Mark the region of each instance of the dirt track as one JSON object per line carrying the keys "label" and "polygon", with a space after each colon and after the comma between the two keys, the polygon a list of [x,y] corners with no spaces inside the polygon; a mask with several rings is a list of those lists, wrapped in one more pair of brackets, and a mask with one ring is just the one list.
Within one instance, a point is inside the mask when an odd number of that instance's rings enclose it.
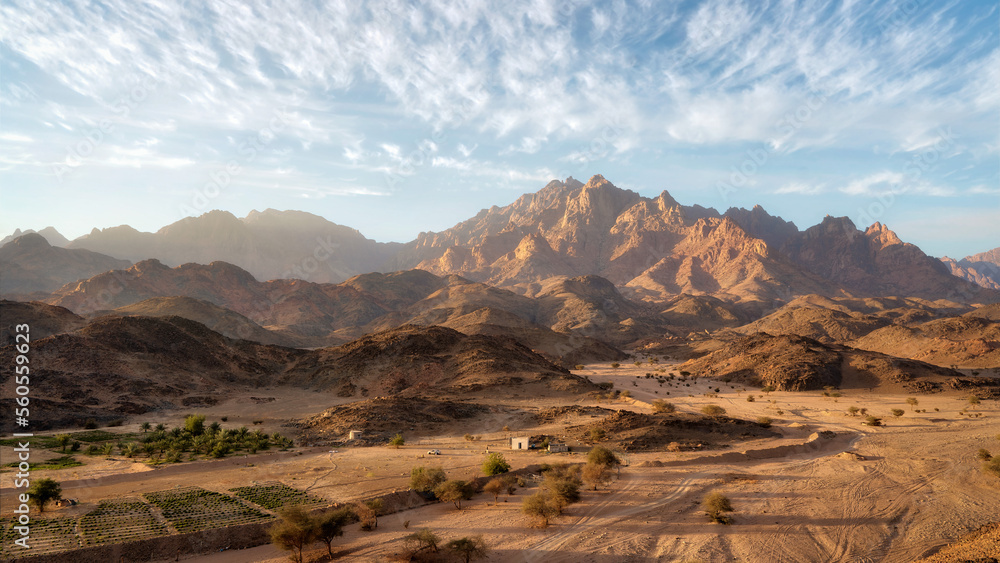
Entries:
{"label": "dirt track", "polygon": [[[749,441],[723,452],[631,453],[620,479],[601,492],[584,491],[582,502],[573,505],[547,529],[534,529],[520,512],[520,499],[535,491],[529,487],[494,506],[492,497],[480,495],[457,511],[451,504],[436,504],[384,517],[375,532],[365,533],[352,526],[338,543],[340,555],[356,561],[387,561],[403,551],[403,537],[419,528],[431,528],[445,540],[481,533],[493,550],[490,561],[564,561],[583,562],[700,560],[710,562],[910,561],[990,521],[1000,521],[999,483],[982,473],[974,453],[981,447],[1000,451],[1000,410],[989,400],[979,407],[980,419],[958,414],[965,406],[962,396],[942,394],[919,397],[921,414],[906,405],[906,396],[845,389],[839,400],[816,393],[773,393],[765,398],[759,391],[723,388],[717,396],[707,396],[720,382],[695,382],[689,387],[660,387],[655,380],[634,378],[645,369],[595,367],[588,369],[597,381],[613,379],[618,389],[629,389],[639,402],[594,401],[583,403],[648,412],[648,400],[666,397],[682,412],[696,412],[707,403],[725,406],[729,415],[743,418],[772,417],[783,438]],[[441,463],[454,479],[474,476],[487,443],[495,451],[503,442],[493,430],[505,421],[492,419],[479,429],[456,426],[453,433],[394,450],[382,447],[346,449],[332,455],[325,449],[246,466],[194,465],[176,475],[152,471],[123,478],[129,483],[90,482],[74,491],[95,499],[112,492],[123,494],[168,488],[182,481],[218,490],[255,480],[279,480],[333,500],[357,498],[373,491],[405,487],[410,466]],[[262,561],[285,563],[287,555],[268,545],[252,549],[182,559],[215,563]],[[706,492],[719,489],[733,501],[733,526],[709,524],[698,504]],[[504,452],[515,466],[558,461],[582,461],[582,455]],[[854,404],[886,419],[887,427],[870,428],[845,410]],[[838,437],[803,446],[820,430],[834,431]],[[466,430],[487,435],[482,442],[468,443],[460,437]],[[567,422],[554,421],[542,430],[558,434]],[[311,561],[326,561],[325,548],[310,551]],[[443,456],[422,457],[431,446],[443,449]],[[897,419],[888,414],[889,408],[904,408],[906,415]],[[643,466],[653,461],[669,464],[663,467]],[[747,392],[757,395],[756,402],[746,402]]]}

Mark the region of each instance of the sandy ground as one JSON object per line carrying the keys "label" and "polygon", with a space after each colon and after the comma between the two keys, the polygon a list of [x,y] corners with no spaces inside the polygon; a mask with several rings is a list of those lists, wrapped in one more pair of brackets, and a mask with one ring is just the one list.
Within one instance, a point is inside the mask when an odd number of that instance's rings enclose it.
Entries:
{"label": "sandy ground", "polygon": [[[832,430],[842,437],[811,451],[761,459],[723,462],[708,457],[724,452],[629,453],[629,464],[606,490],[587,492],[546,530],[534,528],[520,512],[520,500],[535,491],[532,484],[494,506],[492,497],[479,495],[459,511],[450,504],[436,504],[383,517],[376,532],[361,532],[355,524],[335,543],[339,558],[361,561],[390,561],[403,551],[403,537],[419,528],[431,528],[445,540],[481,533],[492,548],[489,561],[759,561],[763,562],[850,561],[909,562],[988,522],[1000,521],[1000,482],[984,474],[974,454],[982,447],[1000,454],[1000,409],[990,400],[978,406],[979,419],[958,414],[968,406],[961,394],[918,395],[920,413],[913,412],[904,395],[845,389],[837,400],[818,392],[761,394],[758,390],[711,381],[664,384],[641,376],[655,369],[675,370],[670,365],[618,367],[590,366],[578,373],[628,389],[635,399],[615,402],[588,400],[582,403],[650,412],[646,402],[660,397],[674,403],[680,411],[695,412],[708,403],[723,406],[731,416],[751,419],[768,415],[783,438],[740,443],[726,451],[766,450],[776,445],[804,443],[817,430]],[[456,426],[450,435],[422,439],[400,448],[311,448],[291,453],[274,453],[126,473],[146,466],[122,461],[94,461],[86,466],[50,473],[63,482],[64,496],[81,499],[85,505],[52,512],[62,516],[86,511],[99,499],[194,484],[218,491],[256,481],[279,480],[336,502],[406,487],[411,466],[425,464],[442,465],[454,479],[476,476],[487,444],[493,452],[504,446],[503,416],[486,421]],[[289,395],[265,406],[270,423],[280,430],[280,418],[315,413],[334,404],[326,396]],[[287,555],[268,545],[252,549],[181,559],[213,563],[287,560]],[[710,524],[698,506],[706,491],[726,493],[735,508],[733,526]],[[504,452],[515,467],[543,462],[582,461],[584,455]],[[215,406],[209,415],[230,416],[225,426],[242,425],[249,406],[233,401]],[[845,411],[852,404],[884,418],[886,427],[867,427]],[[553,433],[586,421],[573,419],[538,428],[513,428],[513,433]],[[326,551],[318,546],[309,552],[310,561],[327,561]],[[643,466],[650,461],[694,461],[663,467]],[[567,403],[550,397],[531,403],[541,407]],[[467,432],[484,437],[471,444],[460,437]],[[907,411],[900,419],[889,414],[892,407]],[[174,424],[181,414],[168,414],[162,421]],[[431,447],[442,449],[442,456],[425,456]],[[506,397],[496,401],[511,404],[525,399]],[[8,507],[8,489],[0,499]],[[719,387],[718,397],[704,396]]]}

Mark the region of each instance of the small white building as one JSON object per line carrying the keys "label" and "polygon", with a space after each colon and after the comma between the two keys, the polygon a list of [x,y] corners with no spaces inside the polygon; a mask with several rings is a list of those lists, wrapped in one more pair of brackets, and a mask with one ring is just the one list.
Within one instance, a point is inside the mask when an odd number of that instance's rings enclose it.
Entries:
{"label": "small white building", "polygon": [[529,437],[510,437],[510,449],[515,450],[525,450],[529,449]]}
{"label": "small white building", "polygon": [[349,440],[353,440],[361,438],[363,432],[359,430],[352,430],[350,431],[349,432]]}
{"label": "small white building", "polygon": [[550,443],[548,447],[548,452],[553,453],[568,452],[569,448],[567,444],[555,443]]}

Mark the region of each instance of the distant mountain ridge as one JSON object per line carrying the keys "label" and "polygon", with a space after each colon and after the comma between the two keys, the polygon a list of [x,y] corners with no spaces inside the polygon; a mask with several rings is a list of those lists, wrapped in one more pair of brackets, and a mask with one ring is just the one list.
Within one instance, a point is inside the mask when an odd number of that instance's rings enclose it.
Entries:
{"label": "distant mountain ridge", "polygon": [[[971,275],[955,277],[947,265],[907,243],[879,222],[861,231],[847,217],[829,217],[804,231],[757,206],[751,209],[732,208],[723,213],[707,207],[680,205],[666,190],[653,199],[617,187],[598,174],[585,184],[572,178],[551,182],[537,192],[523,195],[510,205],[486,209],[449,229],[435,233],[422,233],[411,243],[380,243],[366,238],[357,231],[306,212],[266,210],[241,219],[221,210],[183,219],[150,234],[124,226],[94,231],[67,244],[67,249],[91,251],[138,263],[151,258],[168,267],[226,261],[261,280],[298,279],[319,283],[339,283],[362,273],[422,269],[440,276],[456,275],[528,295],[547,279],[596,275],[612,281],[628,298],[663,304],[682,294],[715,297],[761,315],[802,295],[873,297],[897,296],[988,303],[1000,301],[1000,292]],[[987,259],[977,263],[993,267]]]}
{"label": "distant mountain ridge", "polygon": [[46,293],[56,290],[69,280],[85,279],[106,271],[128,267],[131,262],[83,249],[70,249],[53,246],[41,233],[27,233],[0,247],[0,293],[7,295],[29,295],[41,292]]}
{"label": "distant mountain ridge", "polygon": [[985,252],[969,256],[957,261],[948,257],[944,257],[940,260],[950,269],[952,274],[984,287],[1000,290],[1000,246]]}
{"label": "distant mountain ridge", "polygon": [[170,267],[192,262],[206,264],[216,261],[224,261],[241,267],[260,279],[298,278],[320,283],[338,283],[358,274],[377,271],[401,245],[394,243],[380,243],[366,238],[354,229],[336,224],[316,215],[300,211],[281,211],[267,209],[261,212],[255,210],[241,219],[228,212],[215,210],[196,217],[189,217],[162,228],[155,233],[140,232],[126,225],[94,231],[69,243],[68,248],[82,248],[136,262],[154,258]]}

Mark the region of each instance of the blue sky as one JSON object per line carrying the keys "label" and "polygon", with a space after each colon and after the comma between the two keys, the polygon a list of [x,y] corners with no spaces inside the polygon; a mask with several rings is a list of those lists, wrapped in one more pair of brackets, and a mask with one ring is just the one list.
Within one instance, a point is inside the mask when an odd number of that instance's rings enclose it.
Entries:
{"label": "blue sky", "polygon": [[251,209],[302,209],[352,227],[377,240],[410,241],[419,231],[442,230],[490,205],[504,205],[552,180],[602,174],[617,185],[651,197],[666,189],[680,202],[719,208],[759,205],[805,229],[829,215],[848,215],[860,228],[879,220],[932,255],[962,256],[1000,246],[1000,16],[996,1],[805,2],[582,2],[566,0],[519,2],[246,2],[67,2],[6,0],[0,7],[0,232],[53,225],[70,239],[97,228],[126,224],[151,231],[189,215],[222,208],[244,217]]}

